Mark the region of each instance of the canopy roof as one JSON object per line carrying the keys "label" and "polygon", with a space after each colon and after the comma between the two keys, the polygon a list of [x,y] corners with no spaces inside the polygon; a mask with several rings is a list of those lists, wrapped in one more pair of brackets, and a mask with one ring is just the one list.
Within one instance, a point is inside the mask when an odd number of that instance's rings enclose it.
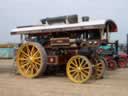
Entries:
{"label": "canopy roof", "polygon": [[52,25],[42,25],[30,26],[18,27],[12,30],[11,33],[12,35],[17,34],[34,34],[38,33],[36,34],[41,33],[58,32],[73,31],[87,30],[92,29],[99,29],[104,28],[105,30],[108,24],[110,29],[109,31],[112,32],[117,32],[117,28],[118,30],[116,23],[115,25],[114,21],[107,19],[109,20],[91,20],[87,22],[81,22],[72,24],[68,24]]}

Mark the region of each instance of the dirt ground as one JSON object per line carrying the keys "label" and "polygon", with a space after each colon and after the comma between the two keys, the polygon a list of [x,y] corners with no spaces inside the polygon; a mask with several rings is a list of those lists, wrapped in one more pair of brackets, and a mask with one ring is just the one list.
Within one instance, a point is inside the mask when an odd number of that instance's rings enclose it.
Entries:
{"label": "dirt ground", "polygon": [[19,75],[14,74],[13,60],[0,60],[0,96],[128,96],[128,68],[122,69],[118,69],[114,71],[106,71],[104,78],[105,79],[97,80],[90,80],[85,84],[75,84],[70,81],[66,76],[54,76],[56,75],[49,76],[45,76],[40,78],[34,79],[27,79]]}

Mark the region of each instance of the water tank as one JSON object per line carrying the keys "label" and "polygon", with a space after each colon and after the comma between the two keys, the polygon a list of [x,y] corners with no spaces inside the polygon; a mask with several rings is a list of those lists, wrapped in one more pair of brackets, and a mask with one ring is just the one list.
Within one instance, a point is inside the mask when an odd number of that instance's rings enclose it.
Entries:
{"label": "water tank", "polygon": [[75,15],[62,16],[54,17],[48,17],[44,19],[41,19],[41,23],[44,24],[52,25],[55,24],[69,24],[78,23],[78,15],[75,14]]}

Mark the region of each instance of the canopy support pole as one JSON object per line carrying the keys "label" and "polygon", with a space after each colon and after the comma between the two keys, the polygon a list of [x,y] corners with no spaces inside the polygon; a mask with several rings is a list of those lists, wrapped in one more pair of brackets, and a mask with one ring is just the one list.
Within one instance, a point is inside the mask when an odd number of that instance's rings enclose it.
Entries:
{"label": "canopy support pole", "polygon": [[109,43],[110,39],[109,33],[110,29],[108,24],[107,27],[107,31],[106,29],[107,35],[106,33],[107,40]]}
{"label": "canopy support pole", "polygon": [[20,34],[20,42],[23,43],[23,34]]}

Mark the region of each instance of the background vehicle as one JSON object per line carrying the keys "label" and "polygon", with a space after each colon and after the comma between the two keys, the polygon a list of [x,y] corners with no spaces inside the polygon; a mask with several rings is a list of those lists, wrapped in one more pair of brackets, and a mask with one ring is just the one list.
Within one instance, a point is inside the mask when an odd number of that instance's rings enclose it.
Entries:
{"label": "background vehicle", "polygon": [[107,64],[108,69],[113,70],[115,70],[117,67],[124,68],[126,67],[128,61],[127,60],[127,54],[123,53],[122,54],[119,50],[118,41],[116,41],[112,43],[109,42],[100,46],[99,45],[100,54],[99,54],[102,58],[103,56],[106,62],[106,66]]}

